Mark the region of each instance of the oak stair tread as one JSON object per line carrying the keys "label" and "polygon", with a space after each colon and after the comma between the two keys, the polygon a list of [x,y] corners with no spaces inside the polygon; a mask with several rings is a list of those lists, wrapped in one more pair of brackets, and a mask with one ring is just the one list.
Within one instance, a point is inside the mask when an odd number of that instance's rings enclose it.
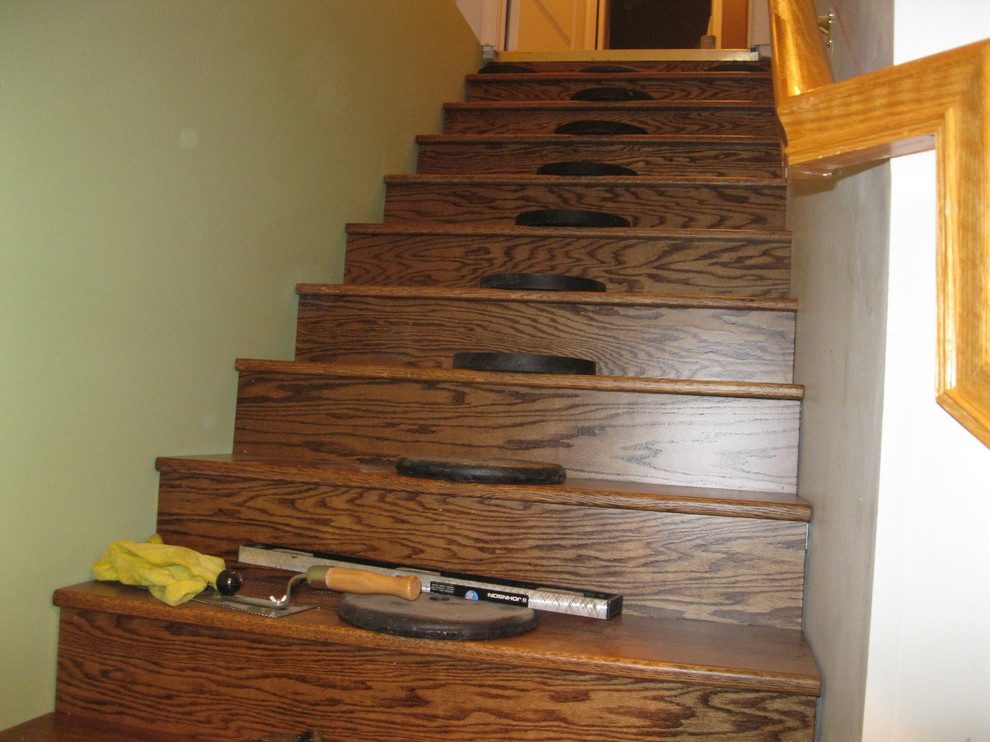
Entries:
{"label": "oak stair tread", "polygon": [[[211,628],[221,632],[232,631],[302,642],[329,643],[480,662],[659,681],[683,682],[717,687],[818,695],[821,682],[810,650],[800,630],[623,615],[608,621],[553,613],[540,613],[538,628],[520,636],[490,641],[449,642],[393,636],[352,627],[337,617],[335,592],[307,591],[304,601],[319,608],[275,620],[192,602],[173,608],[153,598],[147,591],[114,583],[93,581],[57,590],[52,601],[60,608],[142,618]],[[259,596],[284,588],[284,577],[251,577]]]}
{"label": "oak stair tread", "polygon": [[559,134],[563,139],[571,134],[558,131],[560,126],[583,120],[609,120],[638,127],[641,134],[759,134],[771,136],[778,132],[779,124],[772,104],[728,101],[638,101],[615,103],[572,101],[526,101],[518,102],[486,101],[445,104],[443,111],[443,133],[488,133],[492,134],[521,133]]}
{"label": "oak stair tread", "polygon": [[450,134],[417,135],[416,140],[417,144],[440,144],[489,143],[566,144],[600,145],[611,144],[641,144],[659,147],[675,145],[704,144],[747,147],[759,146],[780,150],[780,139],[768,136],[754,135],[657,134],[651,135],[628,134],[604,136],[546,134]]}
{"label": "oak stair tread", "polygon": [[651,295],[641,293],[401,286],[356,286],[321,285],[296,287],[300,297],[297,327],[295,360],[344,364],[384,364],[425,367],[457,367],[457,353],[474,352],[524,353],[579,358],[595,363],[594,375],[606,376],[793,383],[794,300]]}
{"label": "oak stair tread", "polygon": [[349,284],[477,287],[484,276],[504,272],[563,273],[602,281],[610,289],[627,292],[735,296],[789,297],[790,290],[789,268],[791,240],[789,232],[728,229],[707,230],[658,228],[587,229],[577,228],[520,227],[511,223],[407,222],[347,224],[347,255],[345,281]]}
{"label": "oak stair tread", "polygon": [[374,364],[243,360],[236,365],[240,372],[233,448],[237,453],[296,458],[322,458],[339,453],[351,459],[376,461],[401,455],[469,455],[495,458],[525,450],[528,457],[560,464],[575,476],[599,479],[658,482],[691,486],[794,492],[802,389],[793,384],[490,372]]}
{"label": "oak stair tread", "polygon": [[629,377],[587,376],[474,371],[470,370],[396,366],[392,365],[344,364],[256,359],[238,359],[234,365],[238,372],[271,373],[339,378],[385,379],[424,382],[463,382],[492,385],[626,392],[799,401],[803,398],[804,389],[801,385],[777,383],[666,379],[649,379]]}
{"label": "oak stair tread", "polygon": [[645,94],[651,100],[727,100],[743,102],[772,100],[772,80],[770,74],[752,75],[722,72],[674,73],[616,73],[608,74],[554,72],[514,74],[510,73],[470,75],[467,80],[467,101],[522,100],[567,100],[588,89],[604,87],[630,90]]}
{"label": "oak stair tread", "polygon": [[792,233],[786,230],[712,229],[630,227],[600,228],[587,227],[529,227],[481,222],[477,223],[461,222],[386,222],[382,223],[347,223],[346,228],[348,234],[448,235],[507,236],[538,236],[542,238],[561,237],[597,237],[641,239],[658,238],[713,241],[770,240],[791,243]]}
{"label": "oak stair tread", "polygon": [[600,65],[619,66],[646,71],[724,71],[726,65],[745,65],[747,73],[758,73],[769,69],[769,59],[749,50],[703,50],[697,49],[623,50],[610,50],[545,52],[541,51],[502,51],[492,64],[498,65],[505,64],[522,65],[537,72],[544,71],[577,71],[586,67]]}
{"label": "oak stair tread", "polygon": [[52,712],[0,732],[0,742],[208,742],[204,737],[171,734],[160,729],[139,728],[123,724],[115,724],[66,713]]}
{"label": "oak stair tread", "polygon": [[521,213],[544,209],[571,209],[605,212],[624,219],[629,226],[643,227],[781,230],[785,228],[786,181],[778,178],[623,176],[591,177],[503,174],[451,174],[447,175],[388,175],[384,180],[387,187],[384,209],[384,222],[486,222],[513,224]]}
{"label": "oak stair tread", "polygon": [[627,167],[642,177],[650,177],[692,174],[707,177],[780,177],[783,169],[780,141],[763,137],[733,137],[721,142],[714,136],[675,135],[650,137],[638,135],[620,135],[612,137],[575,136],[561,139],[560,135],[537,134],[525,135],[503,134],[449,134],[418,137],[418,174],[461,173],[536,173],[540,167],[558,162],[590,160]]}
{"label": "oak stair tread", "polygon": [[691,177],[655,176],[566,176],[527,174],[477,174],[394,174],[385,176],[384,181],[386,185],[414,184],[419,185],[517,185],[521,186],[540,185],[576,185],[592,187],[636,187],[651,186],[675,188],[713,187],[722,188],[729,187],[786,188],[786,180],[782,178],[738,177]]}
{"label": "oak stair tread", "polygon": [[549,110],[575,112],[608,111],[608,112],[629,111],[649,112],[659,110],[752,110],[770,114],[774,114],[775,108],[772,102],[729,101],[707,100],[657,100],[609,102],[579,101],[516,101],[505,101],[448,102],[444,104],[445,111],[483,111],[487,112]]}
{"label": "oak stair tread", "polygon": [[582,72],[575,70],[538,71],[522,73],[514,73],[506,72],[495,75],[487,73],[477,73],[469,74],[464,78],[469,82],[504,80],[516,82],[538,80],[567,80],[613,82],[627,80],[665,80],[688,81],[695,79],[757,79],[772,82],[772,74],[769,70],[753,71],[691,70],[648,70],[642,69],[637,71],[605,72]]}
{"label": "oak stair tread", "polygon": [[786,298],[702,296],[611,292],[541,291],[421,286],[395,286],[328,284],[299,284],[296,289],[299,296],[380,297],[421,298],[430,300],[453,299],[464,301],[488,301],[629,306],[673,308],[693,308],[730,310],[794,312],[797,308],[797,299]]}
{"label": "oak stair tread", "polygon": [[352,460],[273,458],[240,454],[208,454],[189,456],[164,456],[157,459],[157,470],[162,473],[181,473],[355,487],[390,491],[537,502],[580,507],[589,507],[804,522],[810,521],[810,504],[796,495],[777,492],[760,492],[646,483],[568,478],[559,485],[495,485],[412,478],[397,474],[391,462],[357,464]]}

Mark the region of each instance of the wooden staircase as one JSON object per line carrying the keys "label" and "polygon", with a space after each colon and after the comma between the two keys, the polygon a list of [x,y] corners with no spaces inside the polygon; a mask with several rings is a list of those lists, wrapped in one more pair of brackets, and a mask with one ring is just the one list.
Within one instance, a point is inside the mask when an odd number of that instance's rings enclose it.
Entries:
{"label": "wooden staircase", "polygon": [[[812,740],[821,681],[800,629],[809,506],[795,495],[801,388],[792,383],[795,303],[787,297],[789,252],[780,152],[768,71],[694,62],[635,62],[629,72],[581,72],[586,64],[543,62],[528,72],[470,75],[465,103],[449,104],[444,134],[420,137],[419,173],[389,177],[383,224],[350,224],[345,286],[301,285],[296,360],[242,360],[233,454],[162,458],[158,529],[165,540],[235,561],[240,544],[264,542],[426,567],[623,594],[624,613],[610,621],[543,612],[536,630],[507,640],[450,642],[400,637],[354,628],[337,618],[333,593],[305,592],[320,609],[274,620],[193,603],[170,609],[136,588],[94,582],[58,590],[61,621],[56,715],[1,734],[0,739],[240,741],[316,729],[328,740]],[[495,485],[409,478],[394,472],[399,455],[511,458],[559,463],[569,472],[563,485]],[[598,363],[594,376],[452,369],[451,356],[464,350],[575,356]],[[606,293],[479,289],[482,276],[506,272],[567,274],[602,281]],[[534,209],[594,210],[624,217],[627,227],[517,227],[516,215]],[[540,175],[542,165],[575,160],[619,164],[636,172],[619,176]],[[553,133],[561,123],[612,119],[641,127],[645,133],[585,136]],[[653,99],[612,102],[570,100],[581,91],[604,87],[643,91]],[[263,596],[282,590],[288,575],[244,567],[249,583]],[[73,737],[73,725],[109,731]]]}

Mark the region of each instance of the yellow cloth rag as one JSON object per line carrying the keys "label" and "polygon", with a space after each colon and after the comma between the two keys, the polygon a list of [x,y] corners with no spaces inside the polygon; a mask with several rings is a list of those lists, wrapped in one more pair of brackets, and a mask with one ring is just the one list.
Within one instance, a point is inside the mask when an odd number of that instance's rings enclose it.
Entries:
{"label": "yellow cloth rag", "polygon": [[186,602],[211,585],[215,587],[216,575],[226,567],[221,558],[201,554],[189,548],[164,544],[157,533],[146,542],[138,542],[127,539],[115,542],[108,548],[102,559],[93,565],[94,576],[99,580],[116,581],[131,585],[147,586],[155,597],[171,606]]}

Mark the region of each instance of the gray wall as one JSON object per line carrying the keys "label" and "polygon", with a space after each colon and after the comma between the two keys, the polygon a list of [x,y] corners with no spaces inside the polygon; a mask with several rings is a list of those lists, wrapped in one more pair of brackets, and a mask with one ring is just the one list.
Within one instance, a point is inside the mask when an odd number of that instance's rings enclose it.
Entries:
{"label": "gray wall", "polygon": [[[890,197],[888,164],[841,172],[829,179],[791,182],[789,222],[794,234],[793,294],[799,301],[795,377],[805,387],[798,491],[813,505],[806,588],[805,628],[823,674],[825,690],[819,716],[821,739],[826,742],[850,742],[859,738],[863,718],[872,582],[872,564],[880,466]],[[837,27],[830,56],[836,80],[886,66],[892,63],[893,10],[891,1],[863,0],[841,4],[842,25]]]}

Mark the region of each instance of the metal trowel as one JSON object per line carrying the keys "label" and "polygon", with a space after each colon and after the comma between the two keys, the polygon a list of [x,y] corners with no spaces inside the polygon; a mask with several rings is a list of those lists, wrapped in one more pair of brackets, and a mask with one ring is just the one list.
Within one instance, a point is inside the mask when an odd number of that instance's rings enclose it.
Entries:
{"label": "metal trowel", "polygon": [[238,590],[243,586],[243,577],[235,570],[223,570],[216,577],[217,590],[210,588],[195,596],[192,600],[198,602],[269,618],[279,618],[312,609],[316,605],[291,603],[293,588],[303,579],[312,587],[350,593],[392,595],[411,601],[417,599],[421,593],[422,586],[418,576],[388,576],[365,570],[317,565],[310,568],[304,573],[294,575],[288,582],[285,594],[279,599],[272,595],[267,599],[237,595]]}
{"label": "metal trowel", "polygon": [[208,589],[193,597],[193,601],[251,614],[267,618],[280,618],[315,608],[314,604],[294,604],[278,605],[277,601],[270,599],[265,599],[234,595],[224,595],[213,589]]}

